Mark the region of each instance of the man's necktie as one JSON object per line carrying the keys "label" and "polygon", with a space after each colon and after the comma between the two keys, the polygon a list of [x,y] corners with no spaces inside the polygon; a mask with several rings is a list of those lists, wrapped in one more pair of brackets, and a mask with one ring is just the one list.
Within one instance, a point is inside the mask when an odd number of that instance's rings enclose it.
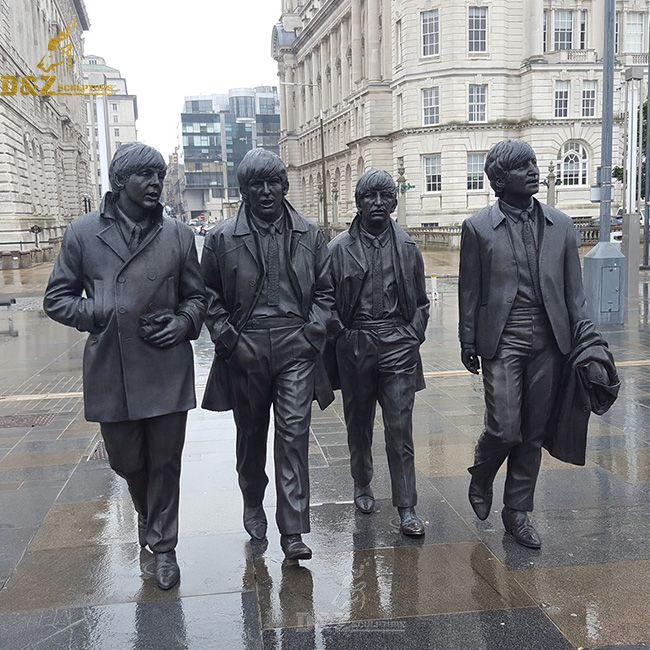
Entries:
{"label": "man's necktie", "polygon": [[533,228],[533,223],[527,210],[521,213],[523,239],[527,260],[536,300],[538,304],[542,305],[538,265],[537,252],[534,239]]}
{"label": "man's necktie", "polygon": [[383,315],[383,278],[380,245],[379,239],[375,237],[372,241],[373,248],[372,267],[372,313],[373,319],[381,319]]}
{"label": "man's necktie", "polygon": [[139,224],[135,224],[131,233],[130,241],[129,242],[128,247],[131,252],[135,252],[138,248],[140,244],[142,236],[142,228]]}
{"label": "man's necktie", "polygon": [[279,305],[279,246],[278,239],[276,235],[276,227],[272,223],[269,228],[270,239],[269,240],[268,265],[268,304],[272,306]]}

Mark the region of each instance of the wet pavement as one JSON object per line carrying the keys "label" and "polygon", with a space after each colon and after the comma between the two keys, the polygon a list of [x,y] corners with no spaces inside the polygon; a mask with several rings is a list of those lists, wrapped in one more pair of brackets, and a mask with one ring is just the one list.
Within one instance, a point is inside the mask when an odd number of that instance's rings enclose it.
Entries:
{"label": "wet pavement", "polygon": [[[627,326],[606,330],[624,383],[616,405],[600,419],[592,416],[586,467],[573,467],[544,456],[533,517],[544,543],[541,551],[524,550],[504,534],[499,515],[499,497],[487,522],[476,520],[467,501],[468,473],[474,442],[481,429],[483,409],[481,380],[463,371],[458,358],[455,280],[441,280],[422,352],[428,386],[416,398],[414,433],[420,516],[425,520],[426,536],[419,540],[400,536],[397,513],[391,504],[380,412],[376,424],[374,489],[379,511],[367,517],[354,511],[340,395],[327,411],[314,410],[310,446],[312,533],[305,538],[314,551],[314,560],[300,564],[284,562],[273,517],[274,491],[269,488],[265,504],[270,522],[267,546],[251,545],[241,523],[242,505],[236,480],[232,415],[191,411],[182,473],[179,554],[181,585],[167,593],[156,588],[152,574],[153,556],[138,546],[135,515],[124,484],[97,453],[98,425],[83,421],[80,372],[84,335],[49,321],[37,307],[49,269],[43,266],[17,272],[1,272],[0,294],[18,296],[17,339],[0,335],[0,604],[0,648],[85,649],[342,649],[490,649],[638,648],[650,646],[650,330],[647,298],[629,311]],[[213,352],[206,331],[195,344],[198,393],[202,393]],[[453,252],[426,253],[427,270],[440,276],[453,275]],[[503,476],[500,472],[494,494],[502,494]],[[0,330],[6,314],[0,309]]]}

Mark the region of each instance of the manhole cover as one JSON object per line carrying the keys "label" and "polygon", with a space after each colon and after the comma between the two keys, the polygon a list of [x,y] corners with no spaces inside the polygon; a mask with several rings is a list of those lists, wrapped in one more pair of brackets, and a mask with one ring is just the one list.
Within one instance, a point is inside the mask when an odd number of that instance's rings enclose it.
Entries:
{"label": "manhole cover", "polygon": [[100,439],[96,445],[92,453],[89,455],[88,460],[103,460],[108,461],[108,456],[104,441],[103,439]]}
{"label": "manhole cover", "polygon": [[55,417],[56,413],[40,413],[38,414],[20,414],[16,415],[0,416],[0,429],[5,428],[25,427],[44,426],[50,423]]}

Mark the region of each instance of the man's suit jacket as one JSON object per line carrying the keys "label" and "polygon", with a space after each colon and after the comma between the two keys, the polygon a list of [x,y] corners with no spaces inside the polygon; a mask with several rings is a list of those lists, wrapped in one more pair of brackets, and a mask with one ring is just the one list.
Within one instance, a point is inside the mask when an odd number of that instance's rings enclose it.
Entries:
{"label": "man's suit jacket", "polygon": [[[183,223],[163,215],[159,205],[159,219],[135,253],[129,251],[114,213],[113,196],[110,192],[104,197],[100,210],[84,215],[68,226],[45,293],[44,310],[54,320],[90,333],[84,350],[83,371],[85,414],[88,421],[109,422],[143,419],[194,408],[196,404],[194,384],[193,352],[189,339],[196,339],[199,335],[206,307],[205,287],[201,275],[192,231]],[[187,318],[191,325],[187,340],[167,350],[146,343],[138,334],[139,317],[148,313],[166,308]]]}
{"label": "man's suit jacket", "polygon": [[[518,273],[513,245],[506,226],[506,216],[499,210],[498,202],[464,221],[462,225],[459,288],[459,338],[462,345],[473,345],[480,357],[491,359],[494,355],[518,290]],[[586,317],[586,304],[575,232],[571,219],[565,214],[535,200],[538,215],[543,215],[540,231],[542,241],[538,247],[539,278],[543,303],[560,352],[565,355],[570,351],[573,325]]]}
{"label": "man's suit jacket", "polygon": [[[208,307],[206,322],[215,346],[215,354],[202,405],[205,409],[219,411],[232,410],[228,360],[261,294],[265,272],[265,263],[257,232],[250,229],[243,204],[237,216],[223,222],[211,230],[206,237],[202,255],[201,266],[208,294]],[[326,328],[334,302],[329,269],[330,258],[323,235],[316,225],[306,220],[285,200],[285,212],[288,218],[285,233],[288,249],[286,270],[281,268],[280,277],[289,281],[301,305],[304,321],[303,334],[319,353],[316,357],[315,398],[324,409],[334,398],[324,366],[321,353],[325,344]]]}
{"label": "man's suit jacket", "polygon": [[[335,306],[328,328],[329,342],[325,358],[332,388],[340,388],[334,343],[343,328],[350,328],[356,316],[362,289],[369,276],[370,269],[360,236],[360,217],[356,216],[348,231],[339,234],[329,245],[331,256],[331,272],[335,295]],[[404,319],[420,342],[425,341],[430,305],[426,290],[423,258],[415,242],[391,219],[390,226],[392,230],[393,256],[396,261],[395,270],[399,298],[398,303]],[[417,390],[425,388],[421,359],[418,358]]]}

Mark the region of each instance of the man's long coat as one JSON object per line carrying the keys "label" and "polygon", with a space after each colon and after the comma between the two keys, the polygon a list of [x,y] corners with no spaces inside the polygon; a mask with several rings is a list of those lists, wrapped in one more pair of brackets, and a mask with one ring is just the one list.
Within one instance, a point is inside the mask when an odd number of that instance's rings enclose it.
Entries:
{"label": "man's long coat", "polygon": [[[459,285],[459,337],[461,345],[474,346],[479,356],[491,359],[494,355],[518,290],[518,272],[514,249],[506,227],[506,218],[496,203],[464,221],[462,226]],[[572,325],[585,318],[586,304],[575,232],[571,219],[566,214],[534,200],[539,214],[543,214],[538,258],[540,287],[544,306],[560,352],[565,355],[571,350]]]}
{"label": "man's long coat", "polygon": [[114,196],[108,192],[99,210],[82,216],[68,226],[44,297],[44,310],[54,320],[90,333],[85,346],[83,361],[83,381],[86,419],[90,421],[111,422],[142,419],[190,409],[196,406],[192,347],[188,339],[166,350],[146,343],[138,334],[139,317],[153,311],[168,309],[185,316],[191,323],[189,338],[198,338],[206,306],[206,299],[192,231],[184,224],[162,215],[161,208],[154,226],[135,253],[129,251],[114,213]]}
{"label": "man's long coat", "polygon": [[[232,409],[228,360],[238,340],[240,332],[246,325],[263,289],[265,265],[258,234],[250,229],[243,204],[237,215],[219,224],[208,233],[203,250],[201,264],[208,294],[208,308],[206,322],[215,346],[215,355],[201,407],[209,410],[224,411]],[[329,255],[323,235],[316,225],[307,221],[286,200],[284,204],[287,217],[285,234],[288,253],[286,269],[280,271],[280,277],[290,282],[302,308],[302,315],[306,323],[303,330],[305,336],[316,349],[322,350],[325,342],[326,326],[331,314],[333,299],[329,270]],[[316,357],[315,396],[321,408],[326,407],[334,398],[320,353]]]}

